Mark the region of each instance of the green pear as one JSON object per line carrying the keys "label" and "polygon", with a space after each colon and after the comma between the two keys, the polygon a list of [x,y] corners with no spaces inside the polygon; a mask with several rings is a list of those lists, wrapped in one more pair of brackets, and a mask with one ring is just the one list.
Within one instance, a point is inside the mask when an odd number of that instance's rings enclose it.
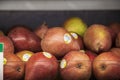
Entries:
{"label": "green pear", "polygon": [[87,26],[83,21],[81,18],[77,17],[72,17],[70,18],[65,21],[63,27],[64,25],[64,28],[70,32],[74,32],[80,35],[81,36],[83,36],[87,28]]}

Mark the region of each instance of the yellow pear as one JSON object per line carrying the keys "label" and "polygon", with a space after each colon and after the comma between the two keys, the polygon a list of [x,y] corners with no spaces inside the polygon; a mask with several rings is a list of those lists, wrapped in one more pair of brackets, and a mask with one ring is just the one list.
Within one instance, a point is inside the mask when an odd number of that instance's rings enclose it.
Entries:
{"label": "yellow pear", "polygon": [[64,25],[64,28],[70,32],[74,32],[80,35],[81,36],[83,36],[85,32],[87,29],[87,25],[85,24],[81,18],[77,17],[72,17],[70,18],[65,21],[63,27]]}

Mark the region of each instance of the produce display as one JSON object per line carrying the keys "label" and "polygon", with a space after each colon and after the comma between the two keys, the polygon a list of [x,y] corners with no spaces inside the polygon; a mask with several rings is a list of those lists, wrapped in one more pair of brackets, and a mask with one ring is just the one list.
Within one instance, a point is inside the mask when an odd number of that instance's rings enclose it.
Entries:
{"label": "produce display", "polygon": [[45,22],[33,30],[30,29],[29,26],[23,25],[13,25],[13,27],[5,34],[1,29],[0,32],[0,43],[4,43],[4,73],[4,80],[120,80],[120,23],[113,23],[107,26],[108,25],[100,24],[96,23],[89,26],[79,17],[71,17],[65,20],[62,26],[57,26],[49,27],[46,22]]}

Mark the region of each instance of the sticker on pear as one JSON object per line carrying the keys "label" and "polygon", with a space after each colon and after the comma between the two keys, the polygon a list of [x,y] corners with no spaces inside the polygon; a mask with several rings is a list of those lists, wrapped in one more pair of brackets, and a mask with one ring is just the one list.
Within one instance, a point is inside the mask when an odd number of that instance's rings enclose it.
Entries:
{"label": "sticker on pear", "polygon": [[62,68],[62,69],[66,67],[67,63],[65,59],[63,59],[60,64],[60,68]]}
{"label": "sticker on pear", "polygon": [[69,44],[72,40],[71,35],[69,33],[65,33],[67,34],[64,34],[64,40],[66,44]]}
{"label": "sticker on pear", "polygon": [[53,56],[51,54],[47,52],[43,52],[43,55],[48,58],[51,58]]}

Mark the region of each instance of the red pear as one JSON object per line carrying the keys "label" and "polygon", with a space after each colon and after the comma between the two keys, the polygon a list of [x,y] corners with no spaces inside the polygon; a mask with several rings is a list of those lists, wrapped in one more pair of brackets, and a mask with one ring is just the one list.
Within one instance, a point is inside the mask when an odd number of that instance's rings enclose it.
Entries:
{"label": "red pear", "polygon": [[111,23],[109,26],[109,29],[112,37],[112,41],[114,42],[112,42],[114,47],[115,47],[115,44],[116,40],[115,42],[117,34],[120,32],[120,23],[114,22],[115,23]]}
{"label": "red pear", "polygon": [[54,80],[56,78],[58,71],[58,64],[57,60],[52,54],[45,52],[39,52],[37,53],[32,56],[31,56],[26,65],[26,69],[25,80]]}
{"label": "red pear", "polygon": [[24,74],[24,64],[19,57],[14,54],[10,54],[10,53],[4,56],[4,80],[19,80],[23,78]]}
{"label": "red pear", "polygon": [[92,51],[98,53],[102,52],[107,51],[111,48],[112,42],[111,35],[108,28],[106,26],[98,24],[93,24],[95,25],[91,25],[87,30],[84,35],[84,43],[86,47],[87,48]]}
{"label": "red pear", "polygon": [[120,31],[120,23],[116,22],[112,23],[109,25],[110,29],[115,33],[116,36]]}
{"label": "red pear", "polygon": [[109,31],[111,35],[112,41],[112,46],[115,46],[115,42],[116,34],[112,29],[113,28],[109,28]]}
{"label": "red pear", "polygon": [[61,61],[60,66],[60,72],[63,79],[64,80],[89,80],[91,75],[91,62],[89,58],[85,53],[85,51],[81,50],[83,51],[71,51],[65,55]]}
{"label": "red pear", "polygon": [[41,41],[40,38],[27,28],[23,26],[16,26],[12,29],[11,29],[9,33],[8,34],[8,35],[12,40],[14,44],[16,51],[27,50],[33,51],[34,52],[41,51],[40,42]]}
{"label": "red pear", "polygon": [[120,32],[119,32],[116,37],[116,42],[115,43],[116,47],[120,48]]}
{"label": "red pear", "polygon": [[0,36],[0,43],[3,43],[4,45],[4,55],[8,54],[9,53],[14,53],[14,47],[13,43],[9,37],[5,36]]}
{"label": "red pear", "polygon": [[68,52],[72,50],[79,50],[80,48],[79,44],[75,42],[73,37],[69,34],[70,33],[63,28],[61,27],[52,27],[54,28],[49,28],[47,32],[41,42],[41,46],[43,50],[44,51],[48,52],[56,56],[57,57],[62,57],[63,56]]}
{"label": "red pear", "polygon": [[37,36],[39,36],[39,38],[43,39],[44,36],[48,29],[48,25],[45,23],[43,23],[43,24],[36,28],[35,31],[34,31]]}
{"label": "red pear", "polygon": [[96,56],[97,58],[97,54],[91,51],[87,50],[85,53],[88,55],[92,63],[95,58]]}
{"label": "red pear", "polygon": [[120,57],[116,55],[111,52],[104,52],[102,53],[96,57],[93,63],[93,68],[94,74],[97,79],[98,80],[120,80]]}
{"label": "red pear", "polygon": [[74,38],[76,43],[79,44],[80,48],[80,49],[84,49],[83,40],[81,36],[76,33],[72,32],[69,33],[74,37],[72,38]]}
{"label": "red pear", "polygon": [[110,51],[118,56],[120,56],[120,48],[111,48]]}
{"label": "red pear", "polygon": [[[88,50],[84,52],[89,56],[91,63],[92,66],[93,64],[94,59],[97,57],[97,54],[91,51]],[[93,68],[92,68],[90,80],[96,80],[94,75],[93,72]]]}

